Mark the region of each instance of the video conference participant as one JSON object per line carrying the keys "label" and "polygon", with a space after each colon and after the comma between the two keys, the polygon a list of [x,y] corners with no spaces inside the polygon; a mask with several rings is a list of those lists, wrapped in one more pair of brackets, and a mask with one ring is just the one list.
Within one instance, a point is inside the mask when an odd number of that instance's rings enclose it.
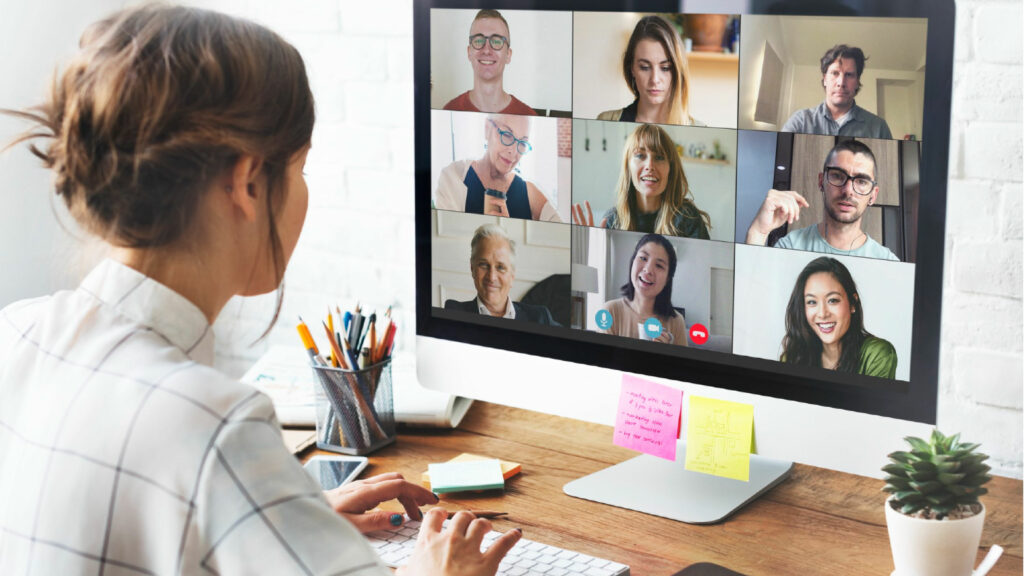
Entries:
{"label": "video conference participant", "polygon": [[[868,236],[862,229],[862,220],[865,212],[876,200],[879,188],[875,179],[876,167],[875,157],[868,146],[858,140],[846,140],[835,145],[827,155],[818,180],[824,208],[821,223],[790,232],[776,243],[776,247],[826,253],[899,261],[893,252]],[[802,209],[809,207],[807,200],[798,192],[771,189],[747,231],[746,244],[764,246],[771,231],[787,223],[792,224],[798,220]]]}
{"label": "video conference participant", "polygon": [[34,123],[22,140],[34,140],[33,150],[53,172],[56,191],[80,226],[107,244],[109,254],[76,289],[12,304],[0,311],[0,454],[4,504],[0,508],[0,574],[76,574],[102,571],[147,574],[392,574],[360,534],[403,524],[404,515],[372,510],[381,502],[398,498],[411,518],[422,519],[421,538],[408,564],[425,573],[491,575],[521,534],[510,530],[482,555],[479,548],[491,522],[464,512],[443,530],[444,510],[418,511],[438,497],[396,474],[383,474],[323,493],[281,441],[280,427],[269,397],[215,369],[213,324],[230,297],[278,291],[304,223],[309,193],[302,173],[314,127],[314,102],[301,54],[277,34],[253,22],[191,7],[145,5],[120,11],[90,26],[79,41],[80,49],[42,104],[19,116]]}
{"label": "video conference participant", "polygon": [[[638,125],[627,139],[623,149],[623,162],[617,188],[616,204],[603,215],[599,227],[702,239],[711,239],[708,230],[711,226],[709,214],[696,207],[674,141],[663,128],[651,124]],[[589,201],[584,206],[574,205],[573,218],[575,224],[594,226],[594,220]]]}
{"label": "video conference participant", "polygon": [[504,68],[511,62],[512,50],[510,44],[510,33],[507,21],[497,10],[485,9],[478,12],[471,25],[467,50],[467,57],[473,69],[473,88],[449,101],[443,108],[446,110],[502,113],[506,114],[537,115],[533,109],[510,94],[504,91],[503,82]]}
{"label": "video conference participant", "polygon": [[781,362],[891,379],[895,377],[898,360],[896,350],[890,342],[872,335],[864,327],[864,311],[856,285],[848,269],[838,260],[828,257],[819,257],[809,263],[798,276],[788,303],[785,320],[786,334],[783,340]]}
{"label": "video conference participant", "polygon": [[596,119],[602,120],[685,125],[705,125],[691,118],[689,111],[689,70],[682,41],[673,26],[659,16],[650,15],[642,18],[635,26],[624,53],[622,62],[624,81],[636,98],[626,108],[601,112]]}
{"label": "video conference participant", "polygon": [[471,241],[470,269],[477,295],[475,299],[468,301],[447,300],[444,305],[445,309],[520,320],[547,325],[558,325],[553,319],[547,307],[511,301],[509,294],[515,279],[515,242],[511,240],[503,228],[495,224],[484,224],[476,229]]}
{"label": "video conference participant", "polygon": [[522,116],[490,114],[485,121],[484,132],[485,145],[482,157],[476,160],[461,160],[454,162],[442,170],[439,178],[434,208],[446,210],[555,222],[562,221],[555,209],[541,190],[535,185],[516,174],[515,169],[524,155],[533,151],[529,138],[532,119]]}
{"label": "video conference participant", "polygon": [[661,325],[661,332],[653,341],[687,347],[687,330],[685,320],[673,306],[671,300],[673,281],[677,266],[677,256],[674,248],[665,237],[659,234],[646,234],[638,240],[629,263],[629,278],[621,288],[622,297],[605,303],[603,309],[610,313],[612,321],[610,328],[601,332],[633,338],[641,338],[639,325],[645,324],[650,318],[657,318]]}
{"label": "video conference participant", "polygon": [[886,121],[878,116],[856,105],[854,97],[861,89],[860,79],[867,59],[860,48],[839,44],[828,50],[822,57],[820,62],[825,99],[819,106],[796,111],[784,125],[782,131],[824,135],[834,135],[858,137],[891,139],[892,135]]}

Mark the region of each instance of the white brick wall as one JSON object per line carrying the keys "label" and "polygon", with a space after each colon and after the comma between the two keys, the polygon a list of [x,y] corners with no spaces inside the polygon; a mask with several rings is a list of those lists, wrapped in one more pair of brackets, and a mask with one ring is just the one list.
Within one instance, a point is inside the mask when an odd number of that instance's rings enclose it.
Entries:
{"label": "white brick wall", "polygon": [[1022,391],[1024,387],[1022,356],[1021,200],[1022,160],[1022,3],[1018,0],[958,1],[950,168],[940,381],[939,426],[948,432],[959,431],[970,440],[980,442],[992,458],[992,467],[999,473],[1019,477],[1022,473]]}
{"label": "white brick wall", "polygon": [[[305,56],[318,100],[319,121],[308,168],[312,208],[291,268],[281,318],[268,341],[293,343],[296,313],[316,321],[328,301],[351,306],[358,298],[371,309],[395,304],[402,331],[400,347],[412,350],[414,291],[413,278],[412,79],[411,0],[323,2],[311,8],[279,10],[243,1],[218,3],[221,10],[258,17],[295,43]],[[1022,391],[1024,387],[1022,372],[1022,113],[1021,2],[1017,0],[975,0],[958,2],[945,274],[939,409],[939,427],[983,444],[997,473],[1019,477],[1022,473]],[[248,346],[264,327],[273,299],[264,298],[243,304],[233,302],[217,325],[218,333],[239,345],[220,347],[222,365],[240,371],[267,345]]]}

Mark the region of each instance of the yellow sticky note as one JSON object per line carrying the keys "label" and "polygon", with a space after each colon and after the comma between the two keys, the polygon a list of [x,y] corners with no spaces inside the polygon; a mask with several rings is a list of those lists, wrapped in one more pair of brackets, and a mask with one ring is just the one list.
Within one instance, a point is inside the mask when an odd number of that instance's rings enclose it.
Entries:
{"label": "yellow sticky note", "polygon": [[694,396],[690,396],[690,407],[687,425],[687,440],[685,469],[749,482],[749,459],[752,445],[753,413],[752,405]]}

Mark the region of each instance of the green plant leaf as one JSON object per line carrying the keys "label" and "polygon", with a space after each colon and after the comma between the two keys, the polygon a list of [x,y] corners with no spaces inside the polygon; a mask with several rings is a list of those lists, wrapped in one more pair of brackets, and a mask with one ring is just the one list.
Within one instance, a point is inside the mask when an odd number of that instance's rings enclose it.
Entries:
{"label": "green plant leaf", "polygon": [[908,475],[908,470],[905,466],[898,464],[894,463],[890,463],[880,469],[886,473],[897,477],[906,478]]}
{"label": "green plant leaf", "polygon": [[910,487],[919,492],[926,495],[941,489],[944,487],[937,481],[933,480],[921,483],[913,481],[910,482]]}
{"label": "green plant leaf", "polygon": [[961,451],[972,452],[982,445],[979,443],[965,443],[957,446],[957,451]]}
{"label": "green plant leaf", "polygon": [[918,460],[930,461],[934,456],[933,452],[927,451],[928,452],[915,450],[910,453]]}
{"label": "green plant leaf", "polygon": [[919,472],[929,472],[934,473],[938,472],[938,467],[933,463],[929,461],[917,461],[910,464],[914,471]]}
{"label": "green plant leaf", "polygon": [[910,482],[906,478],[891,476],[887,476],[884,480],[887,486],[892,486],[899,490],[910,490]]}
{"label": "green plant leaf", "polygon": [[938,481],[947,487],[951,485],[956,485],[967,475],[962,473],[958,474],[948,473],[939,473],[937,476]]}
{"label": "green plant leaf", "polygon": [[922,472],[910,472],[908,475],[910,479],[916,482],[925,482],[937,479],[937,473],[933,471],[924,471]]}
{"label": "green plant leaf", "polygon": [[977,453],[976,452],[959,459],[963,466],[967,467],[979,464],[989,458],[989,456],[985,454]]}
{"label": "green plant leaf", "polygon": [[904,451],[897,451],[889,454],[886,456],[891,460],[897,462],[903,463],[907,463],[918,460],[910,452]]}
{"label": "green plant leaf", "polygon": [[921,501],[926,498],[917,491],[909,490],[911,491],[899,491],[893,493],[893,498],[900,503],[905,503]]}
{"label": "green plant leaf", "polygon": [[910,444],[915,452],[921,452],[929,455],[934,452],[931,446],[928,442],[916,437],[911,437],[909,436],[903,439]]}
{"label": "green plant leaf", "polygon": [[963,496],[956,497],[956,504],[962,504],[966,505],[973,504],[978,502],[977,496],[973,495],[967,495]]}
{"label": "green plant leaf", "polygon": [[955,500],[955,497],[947,492],[938,492],[926,496],[925,499],[933,509],[937,506]]}
{"label": "green plant leaf", "polygon": [[961,485],[969,487],[979,487],[991,480],[991,477],[984,473],[969,476],[960,482]]}
{"label": "green plant leaf", "polygon": [[948,504],[943,504],[930,507],[931,511],[936,515],[938,519],[944,518],[955,507],[955,503],[950,503]]}
{"label": "green plant leaf", "polygon": [[979,462],[971,465],[972,466],[966,466],[961,470],[969,475],[973,475],[986,472],[991,469],[988,465],[983,462]]}
{"label": "green plant leaf", "polygon": [[904,505],[900,508],[900,512],[906,515],[911,515],[924,508],[926,506],[921,502],[916,502],[908,503]]}
{"label": "green plant leaf", "polygon": [[969,489],[961,485],[946,485],[946,490],[952,494],[959,497],[965,495],[969,493]]}
{"label": "green plant leaf", "polygon": [[959,441],[960,437],[960,432],[948,438],[947,447],[954,447],[958,446]]}

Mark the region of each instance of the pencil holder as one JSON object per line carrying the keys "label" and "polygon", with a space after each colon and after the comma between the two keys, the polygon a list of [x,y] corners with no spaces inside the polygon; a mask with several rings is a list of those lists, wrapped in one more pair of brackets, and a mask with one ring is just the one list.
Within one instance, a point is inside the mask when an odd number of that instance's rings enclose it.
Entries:
{"label": "pencil holder", "polygon": [[316,419],[317,447],[324,450],[353,455],[367,454],[395,441],[395,425],[392,390],[391,361],[389,359],[359,370],[351,370],[317,365],[313,366],[315,377],[319,385],[316,390]]}

